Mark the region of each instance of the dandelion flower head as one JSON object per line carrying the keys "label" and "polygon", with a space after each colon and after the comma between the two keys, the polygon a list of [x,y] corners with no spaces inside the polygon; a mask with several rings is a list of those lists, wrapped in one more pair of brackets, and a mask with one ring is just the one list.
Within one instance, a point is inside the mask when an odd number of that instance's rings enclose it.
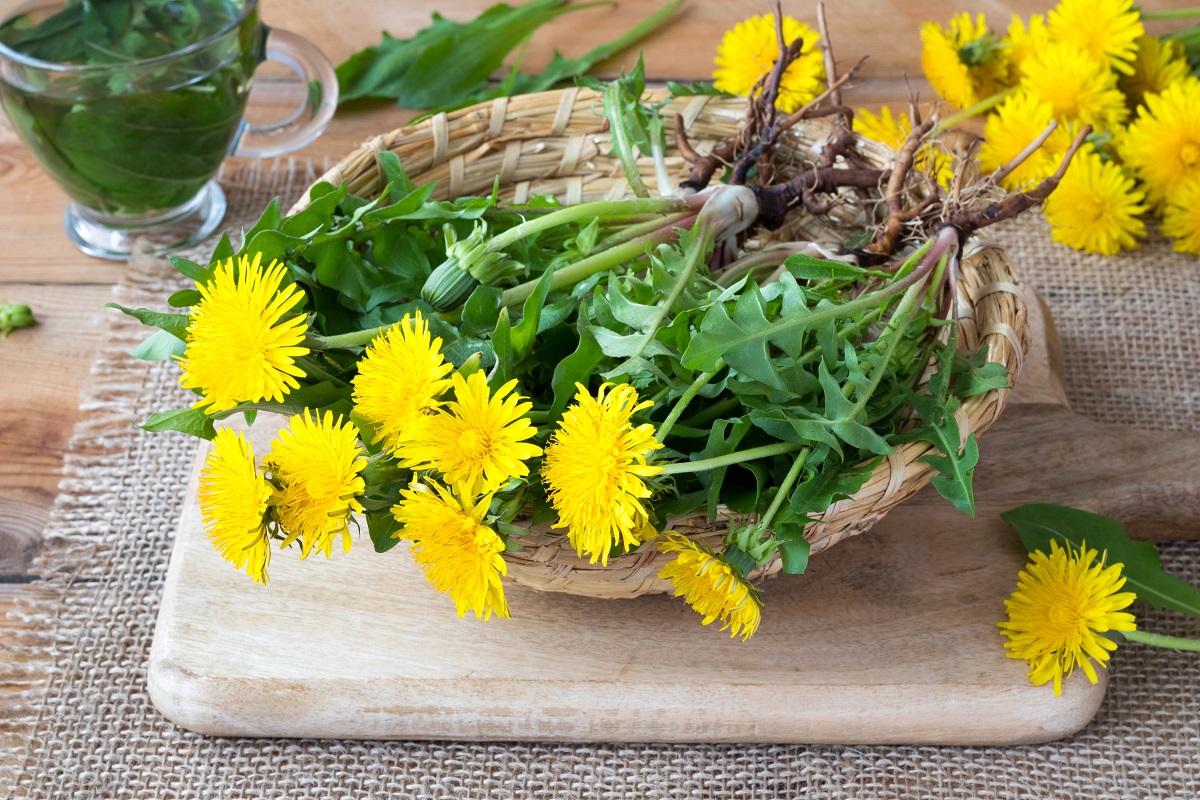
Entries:
{"label": "dandelion flower head", "polygon": [[470,494],[494,491],[511,478],[530,474],[524,461],[542,455],[541,447],[526,442],[537,433],[527,416],[533,405],[514,392],[517,382],[513,379],[502,386],[492,396],[484,372],[477,371],[465,379],[458,373],[451,375],[455,398],[436,413],[419,418],[398,445],[396,454],[403,466],[415,470],[437,469],[450,485],[464,484]]}
{"label": "dandelion flower head", "polygon": [[[1045,129],[1053,119],[1053,106],[1028,92],[1019,92],[1006,98],[993,114],[988,116],[985,126],[984,143],[979,152],[981,168],[986,172],[993,172],[1008,163],[1028,147]],[[1014,190],[1041,180],[1052,175],[1073,139],[1067,125],[1060,124],[1045,142],[1008,175],[1002,182],[1004,188]]]}
{"label": "dandelion flower head", "polygon": [[1138,217],[1145,212],[1145,194],[1136,188],[1135,182],[1114,162],[1105,162],[1095,151],[1081,149],[1076,155],[1062,181],[1044,204],[1045,215],[1051,226],[1052,239],[1079,250],[1111,256],[1123,249],[1137,247],[1136,237],[1145,237],[1145,226]]}
{"label": "dandelion flower head", "polygon": [[651,406],[651,402],[639,402],[636,390],[628,385],[602,385],[594,399],[583,385],[577,384],[576,402],[565,412],[559,427],[546,447],[543,472],[549,498],[559,517],[557,526],[567,528],[569,540],[580,555],[589,554],[593,564],[599,559],[606,566],[610,550],[618,543],[627,549],[640,543],[639,532],[647,527],[648,515],[641,502],[652,494],[643,479],[662,472],[662,467],[647,464],[647,456],[660,447],[651,424],[632,425],[631,418],[636,412]]}
{"label": "dandelion flower head", "polygon": [[1164,211],[1162,225],[1162,234],[1175,238],[1173,245],[1176,251],[1200,255],[1200,180],[1195,180],[1177,189],[1167,200]]}
{"label": "dandelion flower head", "polygon": [[290,391],[299,386],[298,379],[305,373],[294,361],[310,352],[302,343],[308,328],[304,315],[285,318],[305,298],[296,284],[282,285],[287,267],[274,261],[264,269],[259,253],[252,259],[244,255],[236,261],[232,257],[216,265],[211,282],[195,284],[202,299],[191,309],[185,354],[180,358],[182,387],[199,391],[203,397],[193,405],[212,413],[228,410],[243,401],[280,400]]}
{"label": "dandelion flower head", "polygon": [[1080,666],[1094,685],[1098,679],[1093,663],[1103,668],[1116,644],[1100,634],[1110,631],[1133,631],[1136,627],[1133,615],[1123,611],[1136,599],[1133,593],[1119,591],[1125,583],[1121,564],[1096,563],[1097,550],[1064,548],[1052,540],[1050,555],[1037,551],[1031,554],[1031,561],[1020,574],[1015,591],[1005,603],[1008,618],[998,624],[1007,639],[1008,657],[1028,661],[1029,676],[1034,686],[1053,682],[1055,695],[1061,695],[1062,680]]}
{"label": "dandelion flower head", "polygon": [[502,618],[510,616],[501,579],[508,572],[502,556],[505,546],[500,536],[483,522],[492,498],[490,494],[475,502],[460,491],[454,495],[435,481],[427,485],[417,483],[402,491],[400,502],[392,507],[392,513],[403,528],[396,536],[411,540],[411,553],[434,588],[447,594],[454,600],[459,618],[469,611],[486,621],[493,613]]}
{"label": "dandelion flower head", "polygon": [[702,624],[707,625],[718,619],[722,624],[722,631],[729,630],[731,637],[741,636],[744,642],[755,633],[760,624],[762,603],[755,589],[735,568],[682,535],[668,532],[657,546],[661,553],[675,553],[676,557],[661,570],[658,577],[670,581],[675,588],[675,596],[682,596],[687,603],[703,617]]}
{"label": "dandelion flower head", "polygon": [[1200,178],[1200,79],[1189,77],[1170,86],[1161,93],[1147,95],[1136,119],[1129,126],[1119,146],[1122,158],[1144,182],[1149,200],[1157,206],[1180,187]]}
{"label": "dandelion flower head", "polygon": [[270,536],[264,521],[273,489],[257,468],[252,448],[243,435],[228,428],[220,428],[217,433],[199,478],[199,498],[203,525],[206,533],[222,557],[236,568],[244,570],[256,583],[268,583],[267,568],[270,558]]}
{"label": "dandelion flower head", "polygon": [[442,339],[431,337],[427,321],[418,310],[414,315],[408,315],[374,339],[359,362],[357,373],[353,380],[353,398],[356,410],[362,417],[377,426],[374,441],[383,441],[388,450],[393,450],[405,434],[422,415],[438,406],[438,398],[450,388],[451,382],[446,377],[454,367],[441,354]]}
{"label": "dandelion flower head", "polygon": [[1009,78],[1009,64],[1003,49],[987,27],[984,15],[980,13],[975,21],[969,14],[964,12],[952,18],[948,27],[944,29],[936,23],[925,23],[921,29],[923,70],[936,92],[945,100],[961,108],[967,108],[1005,88]]}
{"label": "dandelion flower head", "polygon": [[337,419],[327,410],[323,417],[313,416],[307,408],[302,414],[293,416],[274,442],[266,462],[281,487],[276,498],[277,516],[286,536],[282,546],[288,546],[299,538],[302,543],[302,558],[316,550],[330,556],[334,539],[341,535],[343,551],[349,551],[351,544],[349,522],[352,515],[363,510],[358,498],[366,487],[360,473],[367,464],[357,443],[358,430],[352,423]]}
{"label": "dandelion flower head", "polygon": [[[897,118],[888,107],[883,106],[878,116],[864,109],[859,109],[855,115],[852,128],[863,137],[882,144],[893,150],[899,150],[904,144],[912,131],[912,124],[907,114],[901,113]],[[915,168],[931,176],[944,188],[949,186],[953,178],[953,160],[950,154],[940,149],[934,140],[926,142],[918,151],[914,163]]]}
{"label": "dandelion flower head", "polygon": [[1105,63],[1097,61],[1073,45],[1056,42],[1045,47],[1025,62],[1025,74],[1022,82],[1039,100],[1050,103],[1055,118],[1062,122],[1079,122],[1103,129],[1120,124],[1128,115],[1124,97],[1116,86],[1116,75]]}
{"label": "dandelion flower head", "polygon": [[1013,14],[1004,42],[1008,45],[1007,54],[1011,70],[1018,76],[1024,75],[1025,65],[1029,58],[1050,43],[1050,35],[1042,15],[1032,15],[1027,26],[1019,16]]}
{"label": "dandelion flower head", "polygon": [[1135,109],[1143,103],[1146,95],[1161,93],[1171,85],[1181,81],[1190,72],[1181,42],[1145,35],[1137,40],[1137,51],[1130,74],[1118,77],[1118,87],[1126,95],[1129,108]]}
{"label": "dandelion flower head", "polygon": [[1048,29],[1051,40],[1077,49],[1101,64],[1127,74],[1133,71],[1131,65],[1136,53],[1136,42],[1145,32],[1138,12],[1133,6],[1132,0],[1062,0],[1048,15]]}
{"label": "dandelion flower head", "polygon": [[[761,79],[769,75],[780,55],[775,18],[769,14],[745,19],[723,35],[715,61],[714,85],[717,89],[739,95],[749,95]],[[783,16],[783,38],[789,45],[798,38],[802,39],[800,54],[791,62],[781,79],[775,107],[787,113],[793,112],[823,91],[824,65],[822,53],[816,46],[820,36],[813,29],[789,16]]]}

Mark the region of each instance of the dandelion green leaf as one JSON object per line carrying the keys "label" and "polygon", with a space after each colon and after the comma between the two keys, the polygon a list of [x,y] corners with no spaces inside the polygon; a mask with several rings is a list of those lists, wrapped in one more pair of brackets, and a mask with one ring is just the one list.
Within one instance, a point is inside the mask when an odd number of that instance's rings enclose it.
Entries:
{"label": "dandelion green leaf", "polygon": [[142,360],[153,361],[160,361],[169,360],[177,356],[182,356],[186,349],[186,343],[168,331],[158,330],[144,341],[131,350],[129,354]]}
{"label": "dandelion green leaf", "polygon": [[154,413],[139,427],[150,432],[177,431],[208,440],[214,439],[216,433],[212,418],[199,408],[188,408]]}

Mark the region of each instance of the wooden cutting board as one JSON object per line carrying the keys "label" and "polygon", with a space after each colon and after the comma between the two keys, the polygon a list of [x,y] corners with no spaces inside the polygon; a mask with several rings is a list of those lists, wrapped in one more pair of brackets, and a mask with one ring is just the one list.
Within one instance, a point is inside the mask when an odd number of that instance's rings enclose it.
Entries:
{"label": "wooden cutting board", "polygon": [[[1068,411],[1057,374],[1052,331],[1034,304],[1035,345],[1005,416],[983,438],[983,459],[976,477],[978,516],[970,521],[928,490],[892,512],[874,530],[815,556],[806,575],[767,583],[762,627],[748,644],[702,626],[695,612],[667,595],[609,602],[507,588],[512,620],[457,619],[449,599],[431,589],[402,546],[382,556],[360,541],[349,554],[300,562],[289,554],[275,555],[269,588],[256,585],[220,559],[201,531],[194,478],[171,560],[147,676],[152,700],[165,716],[188,729],[212,735],[412,739],[819,743],[1008,744],[1048,741],[1070,734],[1089,722],[1102,700],[1105,682],[1091,686],[1080,672],[1065,683],[1062,697],[1028,683],[1024,663],[1006,658],[997,624],[1026,555],[997,513],[1025,502],[1056,502],[1127,512],[1158,532],[1195,532],[1197,485],[1166,482],[1173,460],[1198,463],[1200,437],[1123,431],[1082,420]],[[1095,454],[1110,447],[1123,447],[1125,465],[1146,464],[1139,482],[1117,484]],[[255,428],[261,453],[274,431]]]}

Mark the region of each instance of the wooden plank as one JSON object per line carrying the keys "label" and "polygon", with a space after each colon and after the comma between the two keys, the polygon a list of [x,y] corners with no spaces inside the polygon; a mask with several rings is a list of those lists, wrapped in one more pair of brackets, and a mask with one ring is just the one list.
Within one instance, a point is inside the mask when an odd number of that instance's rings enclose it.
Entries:
{"label": "wooden plank", "polygon": [[[987,487],[980,487],[981,514],[971,521],[946,504],[899,507],[869,534],[847,541],[813,559],[809,573],[766,583],[763,627],[747,644],[701,627],[699,618],[678,599],[663,595],[618,601],[544,594],[513,586],[506,588],[512,620],[457,619],[452,601],[431,589],[402,546],[380,556],[362,539],[349,554],[299,561],[292,552],[275,555],[269,588],[254,584],[219,557],[203,534],[193,485],[172,555],[148,671],[148,689],[157,708],[178,725],[209,735],[409,739],[966,744],[1009,744],[1047,741],[1070,734],[1091,720],[1103,696],[1104,683],[1092,686],[1081,673],[1066,682],[1061,699],[1027,681],[1025,664],[1007,658],[996,625],[1026,557],[1016,537],[998,518]],[[256,450],[264,450],[272,430],[255,426]]]}

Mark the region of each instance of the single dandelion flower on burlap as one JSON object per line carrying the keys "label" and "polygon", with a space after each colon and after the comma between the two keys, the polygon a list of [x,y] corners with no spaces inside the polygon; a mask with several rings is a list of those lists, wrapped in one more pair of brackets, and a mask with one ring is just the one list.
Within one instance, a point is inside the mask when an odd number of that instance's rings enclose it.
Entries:
{"label": "single dandelion flower on burlap", "polygon": [[1067,45],[1090,56],[1094,60],[1125,74],[1132,72],[1131,63],[1136,55],[1136,42],[1145,32],[1138,12],[1133,6],[1132,0],[1062,0],[1048,15],[1048,30],[1052,41]]}
{"label": "single dandelion flower on burlap", "polygon": [[[717,89],[739,95],[749,95],[760,81],[769,75],[780,55],[775,20],[770,14],[745,19],[723,35],[715,61],[714,85]],[[803,41],[800,53],[789,65],[782,77],[775,105],[780,110],[789,113],[798,109],[823,91],[824,65],[822,53],[816,46],[819,39],[817,32],[791,17],[783,16],[783,39],[789,45],[799,37]]]}
{"label": "single dandelion flower on burlap", "polygon": [[1032,56],[1050,43],[1050,37],[1043,15],[1032,15],[1027,26],[1019,16],[1013,15],[1003,43],[1007,45],[1006,53],[1012,73],[1016,77],[1024,75],[1026,62]]}
{"label": "single dandelion flower on burlap", "polygon": [[755,633],[760,624],[762,604],[756,590],[739,571],[718,556],[705,550],[693,541],[679,534],[668,532],[658,544],[659,552],[675,553],[676,557],[660,570],[658,577],[670,581],[675,588],[675,596],[682,596],[687,603],[703,617],[702,624],[706,625],[718,620],[722,623],[721,631],[729,630],[731,637],[740,636],[744,642]]}
{"label": "single dandelion flower on burlap", "polygon": [[217,265],[211,283],[195,283],[202,299],[191,309],[185,354],[179,359],[182,371],[180,383],[184,388],[198,390],[203,397],[193,405],[212,413],[227,410],[244,401],[281,400],[290,391],[299,386],[298,379],[305,373],[294,361],[310,352],[302,345],[307,329],[304,315],[286,317],[304,298],[297,284],[281,285],[287,268],[273,260],[265,269],[261,264],[261,253],[252,259],[244,255],[236,262],[232,257]]}
{"label": "single dandelion flower on burlap", "polygon": [[1200,255],[1200,180],[1195,180],[1177,189],[1167,200],[1165,204],[1161,230],[1164,235],[1174,238],[1173,246],[1176,251]]}
{"label": "single dandelion flower on burlap", "polygon": [[1190,72],[1181,42],[1147,35],[1137,39],[1137,53],[1132,65],[1132,73],[1118,77],[1118,87],[1126,95],[1128,107],[1135,109],[1143,103],[1146,95],[1161,93],[1171,85],[1183,79]]}
{"label": "single dandelion flower on burlap", "polygon": [[1065,548],[1052,540],[1050,555],[1037,551],[1031,554],[1031,561],[1020,574],[1015,591],[1005,603],[1008,619],[997,624],[1009,641],[1005,642],[1008,657],[1028,661],[1030,679],[1035,686],[1053,682],[1055,695],[1060,695],[1063,679],[1080,666],[1094,685],[1098,679],[1092,660],[1103,669],[1117,644],[1101,634],[1111,631],[1132,631],[1136,629],[1134,615],[1120,610],[1129,606],[1135,599],[1134,593],[1119,591],[1125,583],[1120,563],[1105,566],[1102,559],[1096,564],[1097,550]]}
{"label": "single dandelion flower on burlap", "polygon": [[256,583],[268,583],[267,568],[270,558],[270,536],[264,521],[274,489],[257,468],[251,444],[241,434],[222,427],[217,433],[199,478],[199,498],[202,522],[206,533],[221,556],[239,570],[244,570]]}
{"label": "single dandelion flower on burlap", "polygon": [[973,21],[969,13],[963,12],[952,18],[947,29],[935,23],[925,23],[921,28],[923,72],[935,90],[943,99],[962,108],[967,108],[1007,87],[1009,76],[1008,60],[1001,42],[988,30],[983,13]]}
{"label": "single dandelion flower on burlap", "polygon": [[492,497],[489,493],[476,502],[459,487],[453,494],[435,481],[427,485],[416,483],[401,492],[401,501],[392,507],[392,514],[404,528],[394,536],[411,540],[410,551],[434,588],[447,594],[454,600],[459,618],[470,611],[478,618],[488,620],[493,613],[502,618],[510,616],[501,579],[508,572],[502,554],[506,546],[500,536],[484,522]]}
{"label": "single dandelion flower on burlap", "polygon": [[389,450],[394,449],[405,434],[420,417],[439,405],[438,398],[451,387],[451,381],[446,377],[454,368],[441,354],[442,339],[431,337],[427,321],[418,310],[414,315],[408,315],[373,340],[358,363],[357,373],[353,380],[353,397],[356,411],[365,419],[376,425],[375,442],[382,441]]}
{"label": "single dandelion flower on burlap", "polygon": [[606,566],[610,550],[619,544],[626,549],[641,544],[640,532],[647,526],[648,516],[642,502],[652,494],[643,479],[660,473],[664,468],[647,464],[647,456],[661,447],[650,424],[633,425],[631,418],[636,412],[652,406],[651,402],[639,402],[636,390],[628,385],[603,384],[594,399],[583,385],[578,384],[575,402],[564,414],[559,427],[546,447],[542,473],[550,501],[559,517],[556,527],[567,527],[569,540],[580,556],[589,555],[592,564],[599,560]]}
{"label": "single dandelion flower on burlap", "polygon": [[[985,173],[993,172],[1008,163],[1028,147],[1045,129],[1053,119],[1053,107],[1027,91],[1021,91],[1005,99],[995,112],[987,117],[984,136],[985,141],[979,152],[980,166]],[[1068,126],[1060,124],[1041,147],[1036,150],[1001,181],[1004,188],[1014,190],[1028,186],[1053,174],[1073,139]]]}
{"label": "single dandelion flower on burlap", "polygon": [[1125,99],[1116,85],[1116,75],[1106,64],[1095,60],[1077,47],[1056,42],[1045,47],[1027,60],[1022,83],[1041,101],[1048,102],[1052,106],[1054,118],[1062,122],[1079,122],[1103,129],[1119,124],[1128,116]]}
{"label": "single dandelion flower on burlap", "polygon": [[1045,215],[1051,226],[1052,239],[1079,250],[1111,256],[1123,249],[1137,247],[1137,237],[1145,237],[1145,226],[1138,216],[1146,211],[1145,194],[1136,187],[1135,181],[1114,162],[1106,162],[1091,149],[1077,153],[1062,181],[1044,204]]}
{"label": "single dandelion flower on burlap", "polygon": [[541,447],[526,442],[537,433],[527,416],[533,405],[514,392],[518,381],[512,379],[491,395],[484,372],[477,371],[465,379],[458,372],[451,375],[455,398],[434,414],[420,417],[403,437],[395,452],[402,466],[415,470],[437,469],[451,486],[463,484],[472,495],[495,490],[511,478],[529,475],[525,461],[543,454]]}
{"label": "single dandelion flower on burlap", "polygon": [[358,443],[358,429],[352,424],[326,411],[323,417],[314,417],[307,408],[302,414],[293,416],[274,442],[266,463],[281,487],[275,502],[279,522],[285,533],[284,548],[300,538],[303,559],[315,550],[330,556],[334,540],[341,535],[343,551],[349,552],[351,545],[349,522],[352,515],[363,510],[358,498],[366,487],[360,473],[367,464]]}
{"label": "single dandelion flower on burlap", "polygon": [[1200,80],[1189,77],[1170,86],[1160,94],[1147,95],[1136,119],[1129,126],[1119,145],[1121,156],[1126,163],[1144,183],[1151,204],[1158,205],[1182,186],[1200,178]]}
{"label": "single dandelion flower on burlap", "polygon": [[[902,113],[896,118],[888,107],[883,106],[878,116],[860,108],[855,115],[852,128],[863,137],[882,144],[893,150],[900,150],[913,130],[909,115]],[[949,187],[953,177],[953,159],[950,154],[940,149],[934,140],[929,140],[917,151],[914,163],[915,168],[931,176],[944,188]]]}

